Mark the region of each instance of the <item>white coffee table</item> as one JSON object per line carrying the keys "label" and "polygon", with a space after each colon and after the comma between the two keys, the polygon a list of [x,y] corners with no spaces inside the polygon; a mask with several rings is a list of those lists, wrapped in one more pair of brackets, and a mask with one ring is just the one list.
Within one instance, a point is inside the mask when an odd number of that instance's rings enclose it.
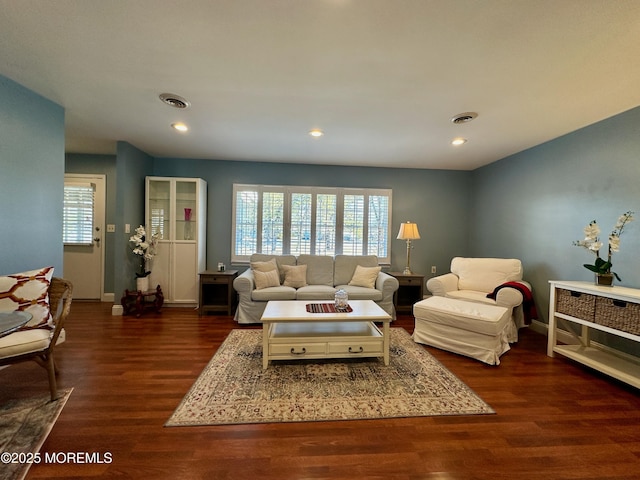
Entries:
{"label": "white coffee table", "polygon": [[[366,357],[383,357],[385,365],[389,365],[389,330],[391,317],[372,300],[350,300],[349,305],[353,311],[348,313],[311,313],[306,311],[306,304],[332,302],[307,300],[305,301],[269,301],[262,316],[263,330],[263,369],[267,368],[270,360],[313,359]],[[383,322],[382,332],[373,322]]]}

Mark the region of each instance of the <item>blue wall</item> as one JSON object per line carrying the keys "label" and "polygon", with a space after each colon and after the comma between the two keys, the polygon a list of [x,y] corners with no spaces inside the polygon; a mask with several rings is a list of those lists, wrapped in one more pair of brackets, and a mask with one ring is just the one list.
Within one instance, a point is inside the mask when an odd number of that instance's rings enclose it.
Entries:
{"label": "blue wall", "polygon": [[[120,296],[125,289],[133,289],[135,285],[135,274],[138,264],[138,259],[131,252],[129,239],[136,227],[144,224],[144,204],[145,177],[153,174],[153,158],[126,142],[117,142],[117,159],[116,172],[117,176],[116,189],[116,227],[114,253],[114,286],[115,300],[117,304]],[[130,233],[126,233],[122,227],[126,224],[130,224],[131,229]]]}
{"label": "blue wall", "polygon": [[392,220],[392,270],[403,270],[406,262],[406,242],[396,239],[400,223],[409,220],[417,222],[422,238],[413,242],[414,248],[411,255],[412,270],[426,274],[432,265],[437,266],[439,272],[447,271],[452,256],[466,254],[469,248],[468,239],[470,234],[471,172],[432,170],[322,166],[292,164],[175,159],[164,158],[154,160],[154,175],[165,176],[200,177],[207,181],[208,189],[207,268],[214,269],[219,261],[229,265],[231,250],[232,188],[234,183],[307,186],[388,188],[393,189]]}
{"label": "blue wall", "polygon": [[0,221],[0,275],[15,273],[50,265],[55,267],[54,275],[63,276],[62,220],[64,169],[64,109],[1,75],[0,77],[0,154]]}
{"label": "blue wall", "polygon": [[[620,215],[630,209],[640,215],[640,107],[476,170],[473,177],[475,206],[473,213],[471,255],[515,257],[523,260],[526,279],[532,283],[541,319],[548,323],[549,279],[594,281],[593,274],[582,266],[586,263],[593,263],[595,256],[582,248],[572,246],[572,242],[583,238],[583,228],[592,220],[596,219],[602,231],[601,238],[606,244],[601,254],[606,255],[607,238]],[[640,218],[627,226],[621,238],[621,251],[612,255],[613,270],[621,276],[623,282],[613,281],[618,285],[640,289]],[[596,340],[640,354],[640,349],[636,344],[596,334]]]}
{"label": "blue wall", "polygon": [[[595,261],[595,256],[581,248],[572,246],[572,242],[583,238],[583,228],[592,220],[598,220],[605,241],[620,215],[630,209],[640,216],[640,111],[639,107],[479,169],[473,175],[475,205],[473,215],[472,255],[515,257],[523,260],[526,278],[533,283],[536,296],[545,311],[548,301],[549,279],[593,281],[593,274],[581,265]],[[621,238],[621,251],[613,256],[614,269],[621,277],[623,281],[615,283],[634,288],[640,288],[640,220],[628,224]]]}

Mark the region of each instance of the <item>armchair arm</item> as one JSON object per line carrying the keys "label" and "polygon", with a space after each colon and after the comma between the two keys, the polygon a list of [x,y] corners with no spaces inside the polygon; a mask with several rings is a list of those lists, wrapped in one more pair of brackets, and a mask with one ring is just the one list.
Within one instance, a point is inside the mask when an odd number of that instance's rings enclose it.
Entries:
{"label": "armchair arm", "polygon": [[[524,300],[523,293],[516,288],[501,288],[497,293],[495,298],[497,305],[502,306],[509,308],[514,308],[522,304]],[[531,286],[528,282],[524,281],[518,281],[512,283],[518,283],[526,287],[531,292]]]}
{"label": "armchair arm", "polygon": [[383,299],[392,299],[395,292],[399,287],[399,283],[396,278],[384,272],[379,272],[378,276],[376,280],[375,288],[383,292]]}
{"label": "armchair arm", "polygon": [[236,291],[239,295],[250,294],[255,288],[255,283],[253,271],[249,268],[233,280],[233,286]]}
{"label": "armchair arm", "polygon": [[446,296],[446,292],[458,290],[458,276],[452,273],[448,273],[446,274],[431,278],[427,280],[426,285],[427,289],[435,296]]}

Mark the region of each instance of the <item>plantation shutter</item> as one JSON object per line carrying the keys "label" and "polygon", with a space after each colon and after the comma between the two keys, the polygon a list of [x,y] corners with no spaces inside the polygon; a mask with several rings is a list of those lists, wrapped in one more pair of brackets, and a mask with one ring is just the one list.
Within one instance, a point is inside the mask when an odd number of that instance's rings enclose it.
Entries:
{"label": "plantation shutter", "polygon": [[65,183],[64,188],[63,227],[63,243],[66,245],[93,245],[94,202],[95,184],[87,183]]}

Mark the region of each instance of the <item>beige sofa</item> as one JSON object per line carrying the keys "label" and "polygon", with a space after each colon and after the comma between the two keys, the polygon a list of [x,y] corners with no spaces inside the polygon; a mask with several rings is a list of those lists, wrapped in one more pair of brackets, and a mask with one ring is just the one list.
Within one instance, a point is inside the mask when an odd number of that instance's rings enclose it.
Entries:
{"label": "beige sofa", "polygon": [[[234,320],[241,324],[259,323],[268,300],[298,300],[319,301],[332,301],[337,290],[342,288],[347,291],[350,300],[373,300],[395,320],[393,297],[399,285],[397,279],[381,271],[377,275],[373,288],[354,285],[349,285],[358,266],[365,267],[378,267],[378,258],[372,255],[364,256],[336,255],[337,257],[312,255],[284,255],[278,256],[262,254],[253,254],[250,259],[250,263],[276,261],[280,281],[280,285],[257,289],[253,268],[249,268],[234,280],[233,285],[239,296],[239,301]],[[306,285],[297,287],[285,286],[285,274],[286,266],[299,266],[306,265]]]}

